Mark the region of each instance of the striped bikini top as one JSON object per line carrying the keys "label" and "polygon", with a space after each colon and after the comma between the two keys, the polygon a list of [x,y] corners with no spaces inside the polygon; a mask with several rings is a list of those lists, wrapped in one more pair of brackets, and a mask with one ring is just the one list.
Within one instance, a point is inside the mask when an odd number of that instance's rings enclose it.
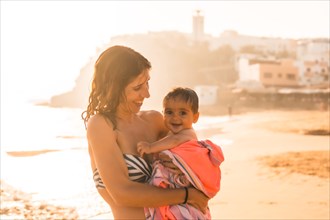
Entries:
{"label": "striped bikini top", "polygon": [[[150,164],[149,164],[142,158],[138,156],[129,154],[123,154],[125,162],[126,162],[128,170],[128,172],[130,180],[138,182],[144,183],[148,181],[150,177],[152,172],[152,168]],[[101,178],[97,169],[96,168],[93,172],[93,177],[95,184],[96,187],[100,189],[105,189],[105,186]]]}

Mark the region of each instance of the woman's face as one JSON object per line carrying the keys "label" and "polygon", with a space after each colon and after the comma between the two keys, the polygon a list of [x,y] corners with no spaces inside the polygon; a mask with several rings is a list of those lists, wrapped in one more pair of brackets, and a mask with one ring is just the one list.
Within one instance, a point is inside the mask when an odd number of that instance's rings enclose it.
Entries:
{"label": "woman's face", "polygon": [[139,75],[131,82],[129,83],[125,89],[125,94],[126,100],[125,100],[119,105],[122,106],[125,111],[132,113],[137,113],[139,112],[145,98],[149,98],[150,97],[149,90],[149,81],[150,79],[149,70],[145,70]]}

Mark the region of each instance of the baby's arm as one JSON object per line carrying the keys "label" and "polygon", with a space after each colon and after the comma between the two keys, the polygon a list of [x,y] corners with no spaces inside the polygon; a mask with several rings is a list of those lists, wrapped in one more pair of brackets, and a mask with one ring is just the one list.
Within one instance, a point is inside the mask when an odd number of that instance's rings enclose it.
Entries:
{"label": "baby's arm", "polygon": [[137,150],[139,153],[141,157],[145,154],[155,153],[161,151],[170,149],[183,143],[190,140],[197,139],[196,132],[192,129],[186,129],[178,133],[174,134],[172,134],[172,133],[161,139],[157,141],[152,143],[146,142],[139,142],[137,145]]}

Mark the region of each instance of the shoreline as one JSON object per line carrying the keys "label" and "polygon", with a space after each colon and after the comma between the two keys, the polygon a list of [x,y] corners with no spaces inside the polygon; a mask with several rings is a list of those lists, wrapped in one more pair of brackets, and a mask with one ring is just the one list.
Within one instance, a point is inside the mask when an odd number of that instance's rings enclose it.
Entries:
{"label": "shoreline", "polygon": [[63,149],[51,149],[33,150],[28,150],[24,151],[20,150],[14,151],[4,151],[8,156],[15,157],[31,157],[40,155],[50,153],[65,151],[78,150],[84,150],[87,148],[82,147],[81,148],[77,148]]}

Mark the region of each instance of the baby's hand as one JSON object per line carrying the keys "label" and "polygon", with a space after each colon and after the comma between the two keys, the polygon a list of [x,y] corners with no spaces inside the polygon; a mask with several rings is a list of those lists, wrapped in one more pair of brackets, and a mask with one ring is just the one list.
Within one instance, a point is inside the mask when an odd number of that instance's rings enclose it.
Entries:
{"label": "baby's hand", "polygon": [[142,141],[140,142],[138,142],[137,146],[137,150],[141,157],[143,157],[144,153],[145,154],[153,153],[151,151],[151,147],[150,143]]}

